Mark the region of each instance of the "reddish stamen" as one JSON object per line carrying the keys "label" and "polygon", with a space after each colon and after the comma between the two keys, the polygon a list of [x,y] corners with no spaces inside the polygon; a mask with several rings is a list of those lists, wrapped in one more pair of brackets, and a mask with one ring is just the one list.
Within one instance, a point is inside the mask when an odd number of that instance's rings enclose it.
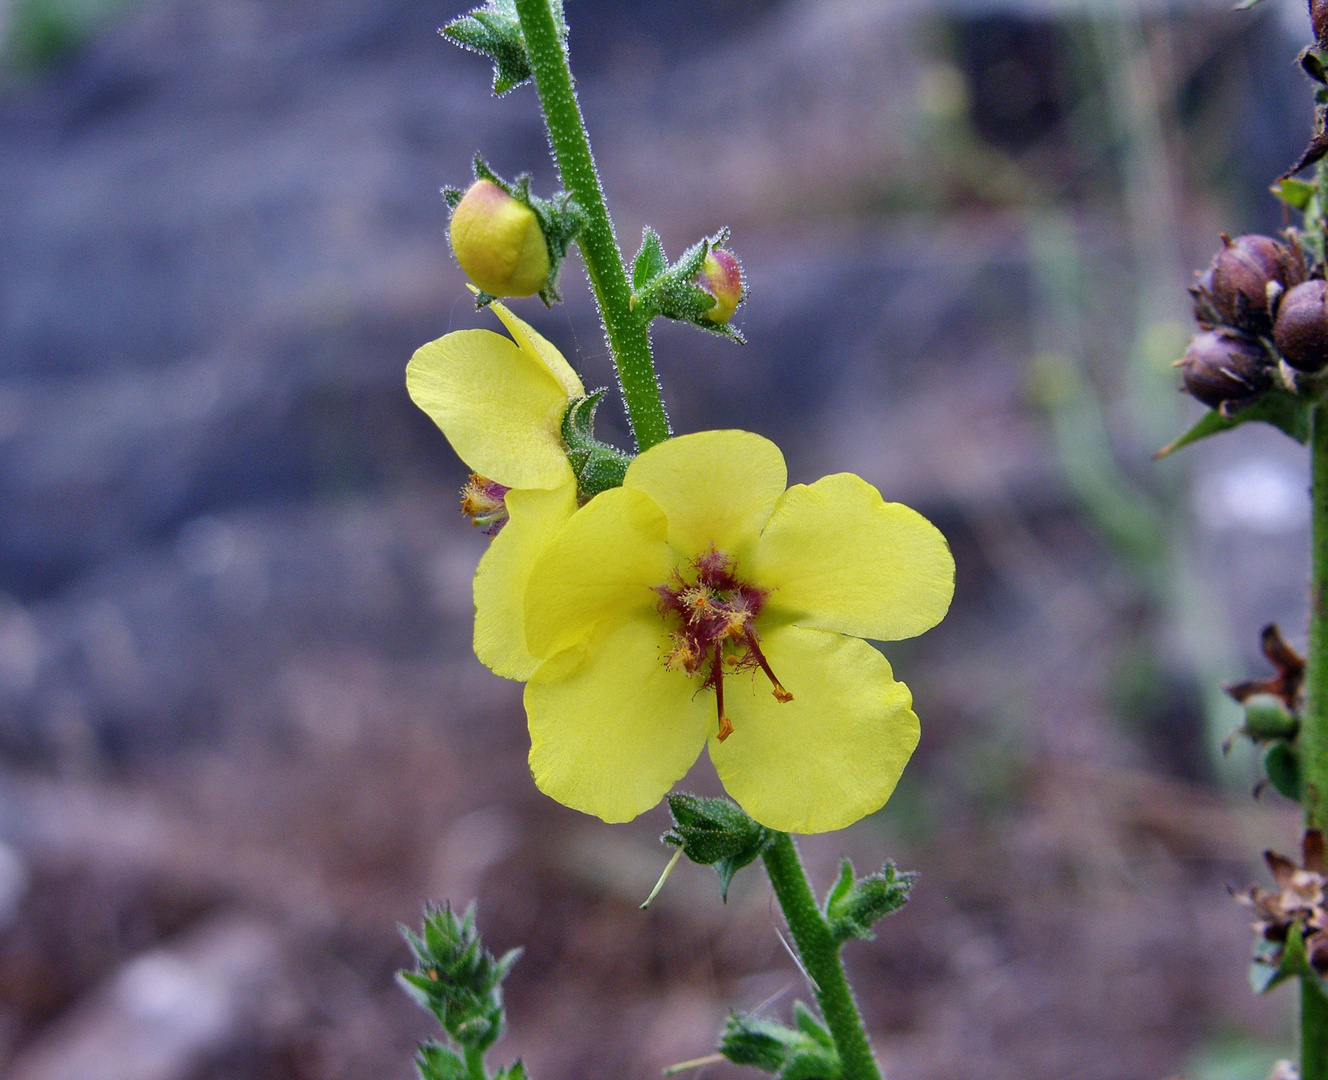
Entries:
{"label": "reddish stamen", "polygon": [[772,694],[781,703],[786,703],[793,700],[793,695],[786,690],[773,672],[758,643],[754,632],[749,627],[745,635],[745,640],[749,653],[756,661],[773,685]]}
{"label": "reddish stamen", "polygon": [[733,728],[732,724],[725,712],[724,706],[722,645],[716,644],[714,648],[711,677],[715,687],[717,702],[719,727],[717,737],[720,742],[724,741],[732,734]]}

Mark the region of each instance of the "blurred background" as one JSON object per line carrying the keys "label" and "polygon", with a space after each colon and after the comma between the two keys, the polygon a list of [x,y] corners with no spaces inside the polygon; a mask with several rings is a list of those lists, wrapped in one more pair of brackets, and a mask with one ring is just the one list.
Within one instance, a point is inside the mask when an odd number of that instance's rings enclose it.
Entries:
{"label": "blurred background", "polygon": [[[536,1080],[643,1079],[710,1050],[729,1006],[784,1017],[807,989],[777,937],[778,913],[758,872],[740,873],[725,907],[710,872],[683,864],[648,914],[636,910],[666,860],[663,810],[613,828],[541,798],[528,777],[520,687],[493,677],[470,655],[470,574],[487,541],[456,512],[465,469],[403,390],[403,366],[415,347],[452,329],[497,324],[474,309],[447,246],[443,184],[465,184],[475,150],[507,176],[528,168],[545,195],[555,184],[531,88],[491,100],[487,63],[440,40],[435,29],[468,6],[449,0],[0,0],[0,1074],[19,1080],[407,1080],[413,1046],[433,1025],[392,983],[407,956],[394,924],[417,922],[424,899],[478,900],[488,945],[527,948],[508,985],[511,1031],[496,1059],[524,1056]],[[1275,230],[1285,222],[1266,185],[1298,156],[1311,129],[1312,89],[1293,61],[1310,36],[1303,0],[1269,0],[1247,14],[1197,0],[568,0],[572,57],[621,241],[631,255],[647,222],[673,252],[728,223],[750,284],[742,349],[677,325],[657,330],[659,367],[677,430],[742,426],[779,440],[797,482],[851,469],[942,527],[959,562],[955,608],[938,630],[886,651],[915,693],[924,739],[893,801],[848,832],[805,842],[811,872],[823,888],[845,848],[865,871],[889,857],[922,874],[913,903],[847,956],[882,1061],[895,1080],[1260,1080],[1293,1043],[1293,994],[1253,999],[1244,980],[1252,934],[1225,887],[1256,881],[1263,847],[1295,847],[1297,809],[1257,783],[1252,748],[1218,749],[1239,718],[1217,683],[1265,673],[1256,634],[1270,620],[1304,644],[1305,452],[1256,424],[1154,464],[1151,455],[1201,414],[1170,368],[1189,335],[1187,286],[1226,232]],[[600,385],[613,379],[593,306],[574,257],[562,307],[513,304]],[[626,443],[621,412],[605,408],[602,432]],[[718,790],[704,759],[685,786]],[[755,1074],[715,1065],[709,1080]]]}

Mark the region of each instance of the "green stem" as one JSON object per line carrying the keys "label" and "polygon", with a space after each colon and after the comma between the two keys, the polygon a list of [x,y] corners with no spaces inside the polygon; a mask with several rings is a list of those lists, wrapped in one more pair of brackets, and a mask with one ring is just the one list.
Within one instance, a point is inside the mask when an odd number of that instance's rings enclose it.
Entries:
{"label": "green stem", "polygon": [[648,321],[632,308],[632,292],[603,194],[575,93],[568,59],[548,0],[516,0],[517,10],[560,177],[587,215],[587,224],[577,240],[600,311],[638,449],[643,451],[669,437],[670,431],[655,372],[648,333]]}
{"label": "green stem", "polygon": [[1301,992],[1301,1080],[1322,1080],[1328,1076],[1328,1001],[1320,990],[1302,981]]}
{"label": "green stem", "polygon": [[1320,404],[1314,410],[1311,447],[1312,487],[1311,554],[1312,566],[1309,633],[1304,706],[1299,739],[1307,827],[1328,829],[1328,727],[1328,405]]}
{"label": "green stem", "polygon": [[468,1080],[489,1080],[485,1066],[482,1052],[473,1048],[467,1047],[463,1050]]}
{"label": "green stem", "polygon": [[838,1049],[842,1068],[841,1080],[881,1080],[881,1074],[873,1056],[860,1015],[840,959],[840,947],[818,907],[802,866],[796,845],[790,835],[781,833],[763,857],[768,875],[797,947],[798,953],[811,980],[818,1003]]}
{"label": "green stem", "polygon": [[[1307,828],[1328,829],[1328,402],[1315,406],[1311,443],[1311,566],[1310,615],[1305,694],[1298,744],[1301,758],[1303,797]],[[1328,1080],[1328,1003],[1316,987],[1304,982],[1301,988],[1301,1080]]]}

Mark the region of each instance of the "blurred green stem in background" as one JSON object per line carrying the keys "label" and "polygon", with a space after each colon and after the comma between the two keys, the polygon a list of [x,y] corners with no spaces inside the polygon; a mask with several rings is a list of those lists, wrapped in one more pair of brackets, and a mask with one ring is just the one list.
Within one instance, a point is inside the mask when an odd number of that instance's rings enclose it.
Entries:
{"label": "blurred green stem in background", "polygon": [[671,434],[654,367],[646,318],[632,307],[632,291],[605,201],[577,100],[566,53],[549,0],[516,0],[516,7],[561,180],[587,214],[587,222],[578,242],[600,312],[639,452],[667,439]]}
{"label": "blurred green stem in background", "polygon": [[[1174,632],[1183,653],[1177,659],[1202,698],[1208,759],[1215,773],[1234,786],[1248,783],[1248,770],[1222,753],[1223,740],[1240,721],[1239,710],[1219,687],[1233,676],[1235,651],[1213,591],[1198,574],[1180,464],[1168,463],[1161,475],[1147,462],[1183,422],[1172,362],[1183,353],[1188,325],[1184,288],[1190,282],[1176,241],[1177,187],[1169,166],[1165,122],[1175,96],[1175,86],[1160,81],[1153,54],[1164,54],[1159,70],[1172,74],[1164,40],[1149,41],[1137,3],[1128,0],[1091,7],[1086,44],[1100,77],[1095,84],[1104,123],[1080,125],[1081,136],[1098,140],[1106,130],[1131,264],[1134,308],[1121,406],[1128,440],[1113,446],[1103,396],[1086,373],[1090,350],[1084,334],[1085,313],[1097,283],[1089,284],[1074,219],[1047,206],[1035,211],[1029,225],[1029,245],[1039,317],[1039,355],[1033,367],[1033,390],[1048,414],[1062,474],[1115,555],[1129,568],[1150,611]],[[1162,671],[1155,666],[1147,683],[1155,695]],[[1120,667],[1137,676],[1138,666],[1126,660]],[[1102,154],[1102,147],[1088,146],[1085,155]]]}

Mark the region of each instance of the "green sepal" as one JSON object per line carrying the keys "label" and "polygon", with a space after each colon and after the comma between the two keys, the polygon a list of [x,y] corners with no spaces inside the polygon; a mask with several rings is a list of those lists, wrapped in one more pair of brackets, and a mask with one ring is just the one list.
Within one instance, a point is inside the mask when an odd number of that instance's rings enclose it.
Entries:
{"label": "green sepal", "polygon": [[1267,741],[1273,739],[1294,739],[1298,731],[1299,722],[1276,696],[1269,694],[1256,694],[1243,701],[1244,723],[1241,732],[1254,741]]}
{"label": "green sepal", "polygon": [[415,1059],[415,1063],[421,1080],[468,1080],[468,1071],[464,1061],[452,1050],[435,1041],[431,1040],[420,1045]]}
{"label": "green sepal", "polygon": [[[494,65],[493,94],[500,96],[530,80],[533,75],[514,0],[490,0],[487,4],[455,19],[439,31],[443,36],[468,50],[488,57]],[[560,38],[565,44],[567,33],[562,0],[553,0],[553,10]]]}
{"label": "green sepal", "polygon": [[1253,403],[1237,410],[1224,411],[1220,409],[1209,410],[1190,430],[1156,454],[1155,458],[1160,459],[1203,438],[1230,430],[1246,422],[1261,421],[1276,427],[1303,445],[1309,442],[1312,418],[1313,401],[1281,390],[1269,390]]}
{"label": "green sepal", "polygon": [[1286,178],[1274,184],[1269,188],[1272,194],[1292,208],[1302,212],[1306,211],[1315,195],[1317,190],[1313,184],[1293,178]]}
{"label": "green sepal", "polygon": [[725,902],[732,879],[738,870],[750,864],[769,848],[779,834],[755,822],[733,802],[724,798],[705,799],[685,793],[675,793],[667,796],[675,826],[661,837],[663,843],[682,848],[685,855],[697,864],[713,866],[720,879],[722,896]]}
{"label": "green sepal", "polygon": [[795,1024],[792,1028],[778,1022],[750,1015],[730,1014],[720,1041],[719,1052],[732,1063],[754,1067],[778,1076],[783,1080],[837,1080],[841,1075],[840,1061],[830,1033],[810,1012],[801,1001],[794,1004]]}
{"label": "green sepal", "polygon": [[528,1075],[526,1070],[522,1061],[518,1060],[512,1065],[506,1069],[500,1071],[493,1080],[528,1080]]}
{"label": "green sepal", "polygon": [[[558,192],[549,201],[534,195],[531,190],[531,178],[528,173],[519,175],[514,182],[507,181],[491,169],[477,153],[473,162],[474,179],[491,182],[534,213],[546,243],[550,267],[545,284],[537,294],[547,307],[562,300],[558,287],[562,266],[571,244],[584,228],[587,218],[579,204],[567,192]],[[453,210],[465,194],[455,187],[444,187],[441,193]],[[481,290],[476,295],[476,310],[486,307],[498,297]]]}
{"label": "green sepal", "polygon": [[880,872],[856,881],[853,865],[848,858],[843,858],[840,875],[825,902],[825,915],[835,940],[841,944],[851,938],[869,940],[875,937],[872,928],[878,920],[902,908],[907,902],[917,874],[899,872],[893,861],[888,861]]}
{"label": "green sepal", "polygon": [[697,284],[697,278],[711,249],[722,246],[729,238],[729,230],[724,228],[692,245],[670,267],[659,235],[648,226],[643,232],[642,245],[633,263],[633,309],[642,311],[647,322],[657,316],[682,321],[740,344],[745,344],[745,338],[731,325],[712,322],[704,316],[717,302],[712,294]]}
{"label": "green sepal", "polygon": [[561,430],[569,461],[577,478],[578,492],[582,500],[587,501],[601,492],[621,485],[632,457],[621,450],[597,440],[594,435],[594,422],[596,410],[607,392],[607,388],[601,388],[585,396],[572,399],[564,413]]}
{"label": "green sepal", "polygon": [[1281,943],[1261,939],[1256,949],[1254,958],[1248,970],[1249,983],[1256,995],[1264,995],[1290,978],[1299,978],[1303,984],[1312,987],[1328,999],[1328,987],[1311,962],[1305,945],[1303,927],[1297,922],[1290,925],[1285,942]]}
{"label": "green sepal", "polygon": [[640,290],[665,271],[667,267],[667,259],[660,236],[653,228],[646,226],[643,231],[642,243],[633,263],[632,285],[634,290]]}
{"label": "green sepal", "polygon": [[801,1000],[795,1000],[793,1007],[794,1025],[797,1029],[807,1035],[820,1045],[827,1049],[835,1049],[834,1039],[827,1027],[810,1010]]}
{"label": "green sepal", "polygon": [[1263,764],[1268,780],[1272,787],[1285,797],[1294,801],[1300,801],[1302,796],[1302,773],[1300,760],[1295,747],[1286,740],[1278,740],[1271,745],[1265,754]]}

